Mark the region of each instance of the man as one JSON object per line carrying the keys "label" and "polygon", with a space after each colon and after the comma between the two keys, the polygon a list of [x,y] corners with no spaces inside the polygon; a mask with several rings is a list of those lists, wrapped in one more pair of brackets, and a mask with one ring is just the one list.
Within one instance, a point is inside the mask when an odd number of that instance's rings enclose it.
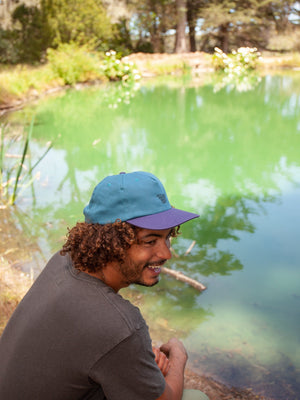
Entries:
{"label": "man", "polygon": [[119,295],[119,290],[133,283],[151,287],[159,281],[160,268],[170,257],[170,238],[177,235],[179,225],[199,216],[194,214],[171,207],[163,185],[154,175],[144,172],[134,172],[105,177],[95,188],[89,203],[84,210],[85,222],[76,224],[69,232],[62,251],[52,257],[12,316],[0,340],[0,398],[4,400],[67,400],[77,399],[140,400],[181,400],[183,391],[183,378],[187,355],[183,344],[175,338],[157,349],[152,348],[147,326],[138,309]]}

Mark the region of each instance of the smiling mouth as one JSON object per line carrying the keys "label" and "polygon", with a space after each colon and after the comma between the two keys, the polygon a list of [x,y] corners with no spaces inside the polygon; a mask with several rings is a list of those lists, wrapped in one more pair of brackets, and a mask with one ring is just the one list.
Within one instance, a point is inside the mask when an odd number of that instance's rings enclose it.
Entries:
{"label": "smiling mouth", "polygon": [[160,273],[161,271],[161,267],[165,262],[165,260],[162,261],[158,263],[148,264],[146,267],[150,269],[152,271],[156,273]]}
{"label": "smiling mouth", "polygon": [[156,273],[160,273],[161,272],[161,268],[160,267],[148,266],[147,268]]}

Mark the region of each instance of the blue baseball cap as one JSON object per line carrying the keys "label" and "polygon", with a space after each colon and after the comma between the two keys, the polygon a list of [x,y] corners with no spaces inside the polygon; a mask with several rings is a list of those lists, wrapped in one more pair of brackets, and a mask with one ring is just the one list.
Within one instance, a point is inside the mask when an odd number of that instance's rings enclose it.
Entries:
{"label": "blue baseball cap", "polygon": [[174,208],[170,204],[165,190],[162,184],[158,178],[152,174],[147,172],[137,171],[138,172],[126,173],[122,172],[119,174],[106,177],[96,186],[93,192],[89,203],[84,209],[85,221],[89,223],[97,223],[102,225],[115,222],[118,219],[129,223],[138,227],[154,230],[167,229],[172,228],[200,216],[200,215]]}

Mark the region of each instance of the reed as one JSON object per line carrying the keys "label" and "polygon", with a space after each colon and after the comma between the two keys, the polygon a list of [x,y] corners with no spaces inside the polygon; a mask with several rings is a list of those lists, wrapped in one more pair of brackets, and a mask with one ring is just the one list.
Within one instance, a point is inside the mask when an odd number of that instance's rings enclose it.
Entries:
{"label": "reed", "polygon": [[[8,134],[9,126],[2,124],[0,128],[0,201],[3,206],[11,205],[15,204],[16,199],[22,192],[26,188],[32,184],[38,175],[32,176],[33,171],[51,149],[54,142],[50,142],[45,151],[37,160],[32,167],[26,165],[30,157],[29,151],[30,143],[32,139],[32,134],[34,126],[34,122],[35,118],[33,117],[29,126],[22,141],[20,154],[13,154],[15,161],[14,161],[9,151],[14,145],[16,141],[16,136],[12,136]],[[9,139],[5,140],[5,135],[9,135]]]}

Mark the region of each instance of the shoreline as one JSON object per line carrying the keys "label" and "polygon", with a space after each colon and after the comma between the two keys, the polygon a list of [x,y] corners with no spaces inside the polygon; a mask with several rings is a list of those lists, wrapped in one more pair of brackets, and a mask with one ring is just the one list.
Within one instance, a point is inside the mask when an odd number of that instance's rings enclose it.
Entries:
{"label": "shoreline", "polygon": [[[182,75],[185,69],[189,70],[192,76],[199,81],[199,76],[214,72],[211,59],[212,55],[201,52],[196,52],[192,53],[175,54],[161,53],[134,53],[124,58],[136,65],[143,79],[167,75]],[[39,92],[35,89],[32,89],[22,96],[16,97],[9,95],[7,101],[0,104],[0,119],[4,114],[22,109],[27,104],[52,94],[72,88],[80,89],[89,86],[104,84],[105,82],[98,79],[84,82],[79,82],[73,85],[58,85],[54,83],[53,86]],[[258,63],[257,71],[263,74],[276,72],[286,70],[300,71],[300,60],[295,60],[294,54],[278,55],[269,55],[262,56],[262,60]]]}

